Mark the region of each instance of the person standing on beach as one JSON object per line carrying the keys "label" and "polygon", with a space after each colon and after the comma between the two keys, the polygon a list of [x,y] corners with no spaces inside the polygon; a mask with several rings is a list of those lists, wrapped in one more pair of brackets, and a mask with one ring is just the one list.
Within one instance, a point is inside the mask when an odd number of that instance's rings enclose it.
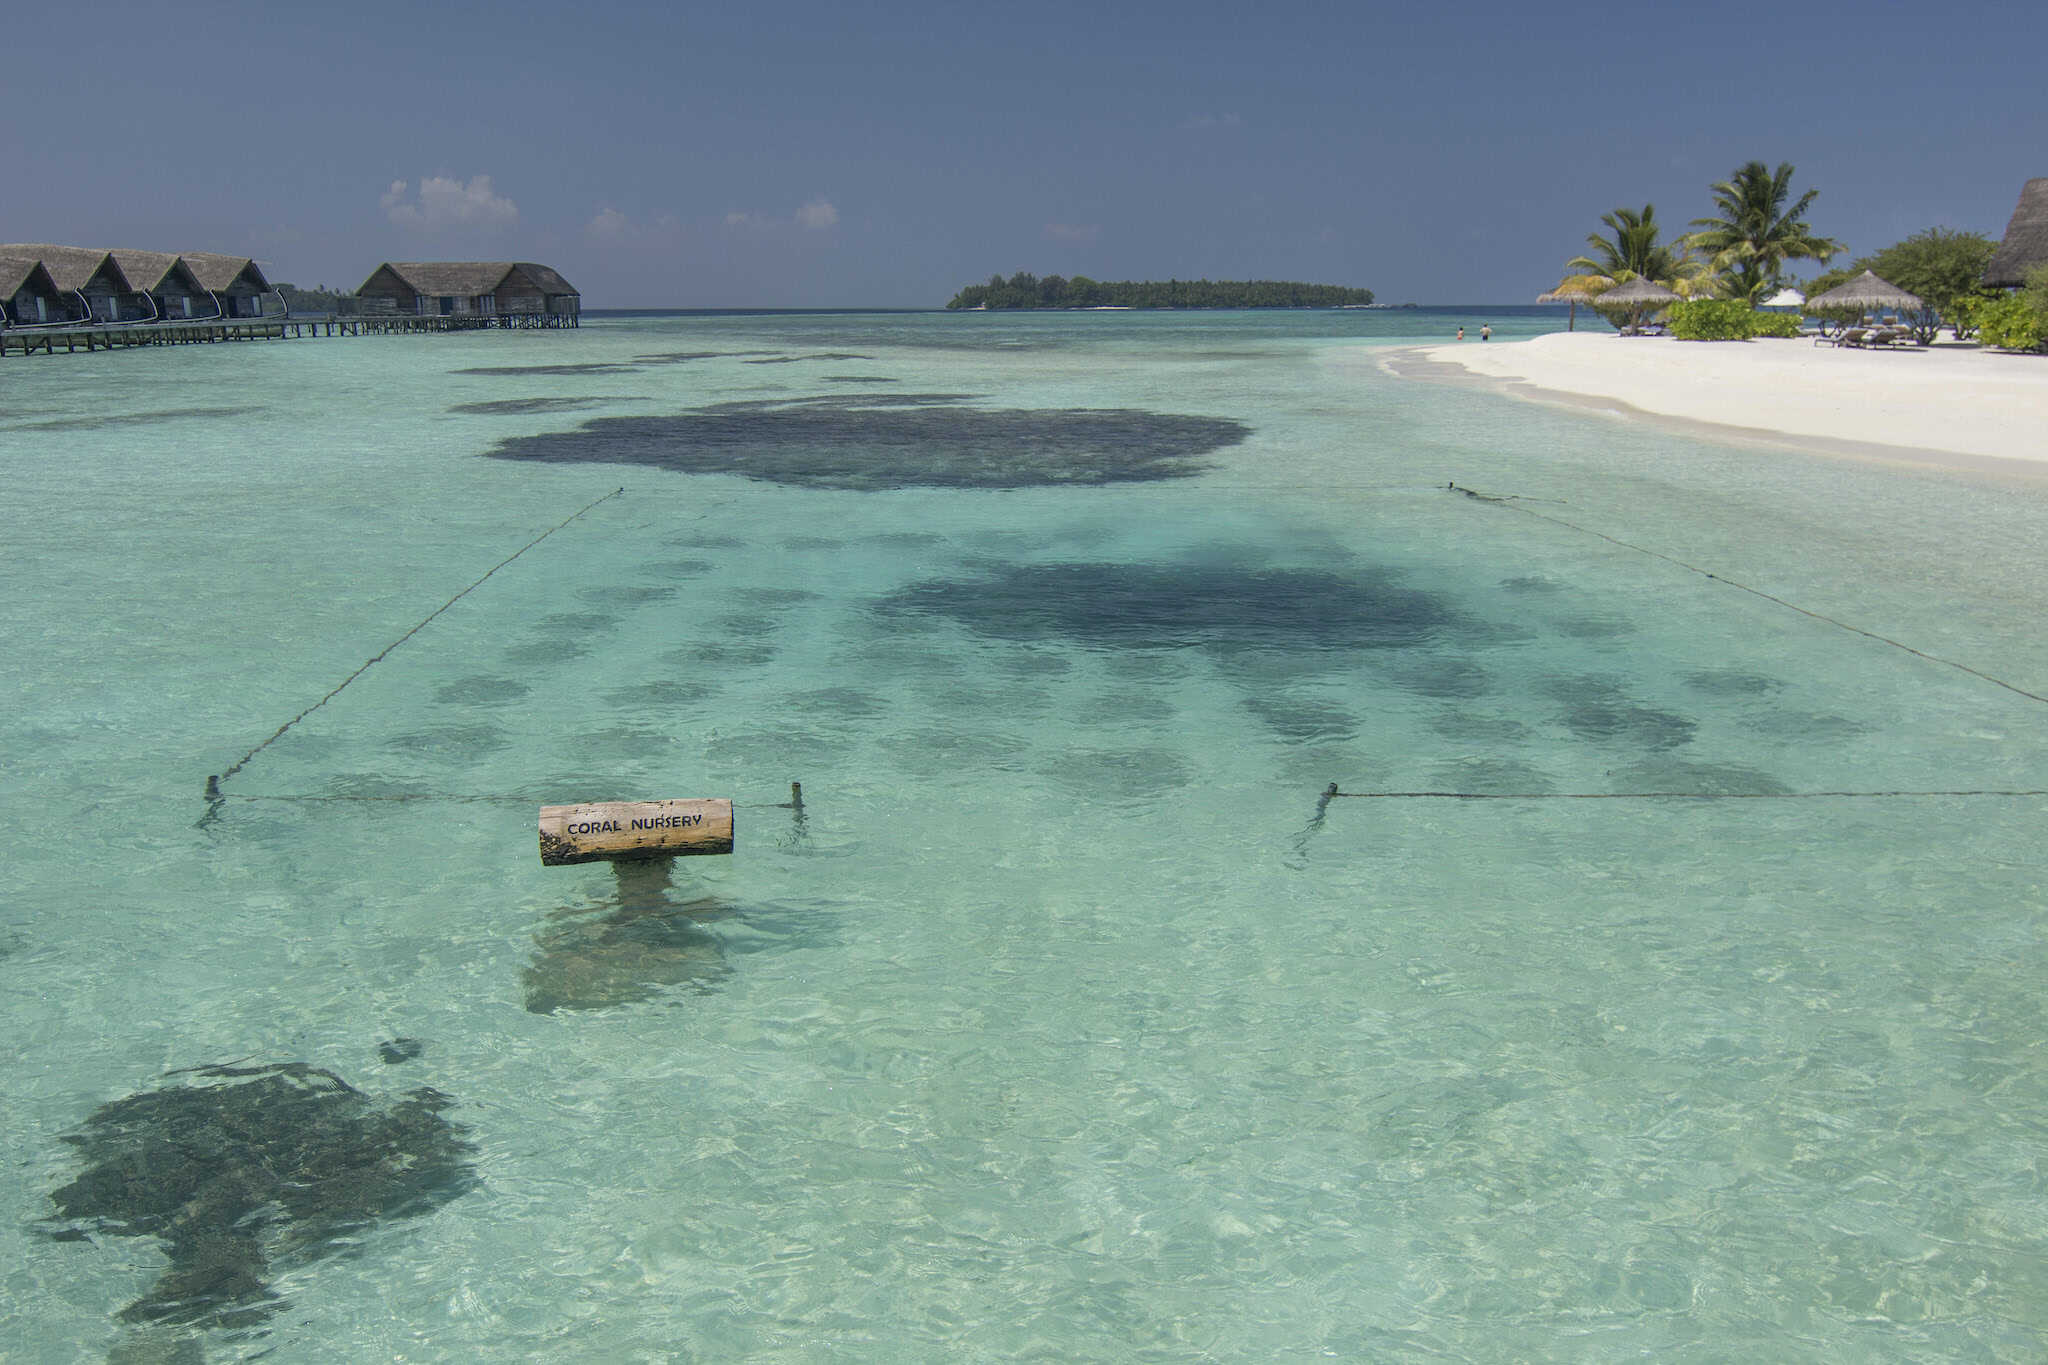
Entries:
{"label": "person standing on beach", "polygon": [[1483,324],[1480,333],[1482,342],[1490,341],[1490,324]]}
{"label": "person standing on beach", "polygon": [[1464,330],[1461,324],[1457,330],[1456,339],[1461,342],[1465,339]]}

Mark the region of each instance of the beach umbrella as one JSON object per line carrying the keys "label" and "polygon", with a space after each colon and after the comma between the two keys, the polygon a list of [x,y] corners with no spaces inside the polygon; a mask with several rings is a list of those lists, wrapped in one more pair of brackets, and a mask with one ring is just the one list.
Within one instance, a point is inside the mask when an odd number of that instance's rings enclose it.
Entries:
{"label": "beach umbrella", "polygon": [[1826,311],[1852,312],[1895,311],[1918,311],[1925,307],[1924,302],[1917,296],[1882,279],[1866,269],[1853,280],[1806,300],[1804,306],[1808,313]]}
{"label": "beach umbrella", "polygon": [[1535,301],[1539,304],[1567,301],[1571,306],[1568,321],[1568,331],[1575,330],[1576,305],[1582,301],[1590,301],[1613,287],[1615,282],[1610,276],[1596,274],[1582,274],[1565,277],[1553,290],[1539,296]]}
{"label": "beach umbrella", "polygon": [[1761,305],[1765,307],[1798,307],[1805,303],[1805,297],[1799,290],[1788,287],[1780,290]]}
{"label": "beach umbrella", "polygon": [[1680,295],[1639,275],[1600,296],[1599,302],[1603,309],[1612,306],[1626,306],[1629,312],[1631,327],[1638,325],[1642,316],[1649,311],[1680,300]]}

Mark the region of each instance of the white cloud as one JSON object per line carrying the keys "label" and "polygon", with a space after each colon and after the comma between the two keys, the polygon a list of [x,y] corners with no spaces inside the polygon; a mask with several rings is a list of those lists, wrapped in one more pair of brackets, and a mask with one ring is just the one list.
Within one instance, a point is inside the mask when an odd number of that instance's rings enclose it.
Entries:
{"label": "white cloud", "polygon": [[671,243],[682,234],[681,224],[673,215],[661,214],[650,220],[636,219],[608,205],[603,207],[583,226],[582,233],[586,241],[601,245],[622,247]]}
{"label": "white cloud", "polygon": [[631,222],[626,215],[606,205],[585,225],[584,235],[593,240],[603,242],[618,242],[631,236],[634,230]]}
{"label": "white cloud", "polygon": [[807,201],[789,219],[754,210],[728,212],[723,220],[729,229],[762,233],[771,233],[793,227],[806,231],[821,232],[836,226],[840,218],[836,206],[820,195]]}
{"label": "white cloud", "polygon": [[433,176],[420,180],[416,199],[407,199],[408,181],[394,180],[379,202],[388,219],[400,228],[433,231],[454,227],[502,228],[516,224],[520,216],[515,202],[494,192],[490,175],[477,175],[466,183],[456,178]]}
{"label": "white cloud", "polygon": [[1092,243],[1098,238],[1100,231],[1099,225],[1080,225],[1050,222],[1045,225],[1044,234],[1047,239],[1060,242],[1083,244]]}

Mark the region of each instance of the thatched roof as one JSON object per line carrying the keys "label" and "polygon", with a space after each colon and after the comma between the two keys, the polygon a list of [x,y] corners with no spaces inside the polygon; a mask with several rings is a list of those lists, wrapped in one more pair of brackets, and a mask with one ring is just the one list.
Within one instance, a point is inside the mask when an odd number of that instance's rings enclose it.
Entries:
{"label": "thatched roof", "polygon": [[181,257],[174,253],[124,248],[116,248],[108,251],[135,291],[146,293],[172,292],[191,293],[201,292],[203,287]]}
{"label": "thatched roof", "polygon": [[1602,307],[1613,305],[1635,305],[1669,303],[1680,301],[1680,295],[1642,276],[1638,276],[1599,295],[1596,301]]}
{"label": "thatched roof", "polygon": [[1556,288],[1537,297],[1535,303],[1542,304],[1561,302],[1573,303],[1589,301],[1601,296],[1614,287],[1614,282],[1610,277],[1596,274],[1581,274],[1564,278]]}
{"label": "thatched roof", "polygon": [[379,272],[387,270],[418,294],[432,296],[481,296],[495,293],[515,270],[526,276],[541,293],[574,295],[578,292],[559,274],[547,266],[522,262],[386,262],[373,272],[358,292],[368,288]]}
{"label": "thatched roof", "polygon": [[391,262],[380,268],[388,269],[417,293],[427,295],[477,296],[494,293],[512,267],[512,262]]}
{"label": "thatched roof", "polygon": [[1850,310],[1919,310],[1926,306],[1921,298],[1865,270],[1853,280],[1807,299],[1804,306],[1809,313],[1839,309]]}
{"label": "thatched roof", "polygon": [[523,262],[517,264],[517,269],[533,281],[544,295],[566,295],[580,297],[579,292],[562,276],[552,268],[535,263]]}
{"label": "thatched roof", "polygon": [[10,299],[25,289],[46,294],[54,294],[58,291],[46,268],[38,259],[0,254],[0,300]]}
{"label": "thatched roof", "polygon": [[109,272],[109,282],[120,292],[133,292],[134,288],[106,250],[44,243],[0,243],[0,252],[12,257],[24,257],[42,261],[58,290],[79,291],[105,267]]}
{"label": "thatched roof", "polygon": [[211,291],[227,290],[246,275],[248,283],[261,292],[269,292],[273,287],[251,258],[204,252],[184,252],[181,257],[201,285]]}
{"label": "thatched roof", "polygon": [[1987,266],[1983,279],[1985,285],[1993,287],[2019,287],[2029,269],[2048,263],[2048,177],[2030,179],[2024,187],[2009,223],[2002,243]]}

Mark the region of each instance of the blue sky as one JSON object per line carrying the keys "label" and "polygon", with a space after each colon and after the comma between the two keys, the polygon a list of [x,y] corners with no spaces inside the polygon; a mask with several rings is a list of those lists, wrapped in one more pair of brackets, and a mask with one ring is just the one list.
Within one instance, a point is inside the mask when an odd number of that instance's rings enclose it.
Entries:
{"label": "blue sky", "polygon": [[2000,235],[2026,178],[2048,174],[2048,123],[2038,31],[2018,5],[1887,6],[1879,3],[1630,7],[1529,3],[1045,3],[999,7],[820,0],[673,6],[596,0],[583,3],[84,3],[9,15],[1,239],[249,253],[279,279],[353,287],[383,259],[533,259],[557,266],[592,306],[940,306],[960,285],[1021,269],[1102,278],[1278,278],[1369,287],[1385,302],[1524,303],[1553,283],[1604,211],[1653,202],[1670,235],[1710,208],[1707,186],[1749,159],[1795,163],[1798,187],[1819,189],[1812,226],[1865,252],[1935,224]]}

